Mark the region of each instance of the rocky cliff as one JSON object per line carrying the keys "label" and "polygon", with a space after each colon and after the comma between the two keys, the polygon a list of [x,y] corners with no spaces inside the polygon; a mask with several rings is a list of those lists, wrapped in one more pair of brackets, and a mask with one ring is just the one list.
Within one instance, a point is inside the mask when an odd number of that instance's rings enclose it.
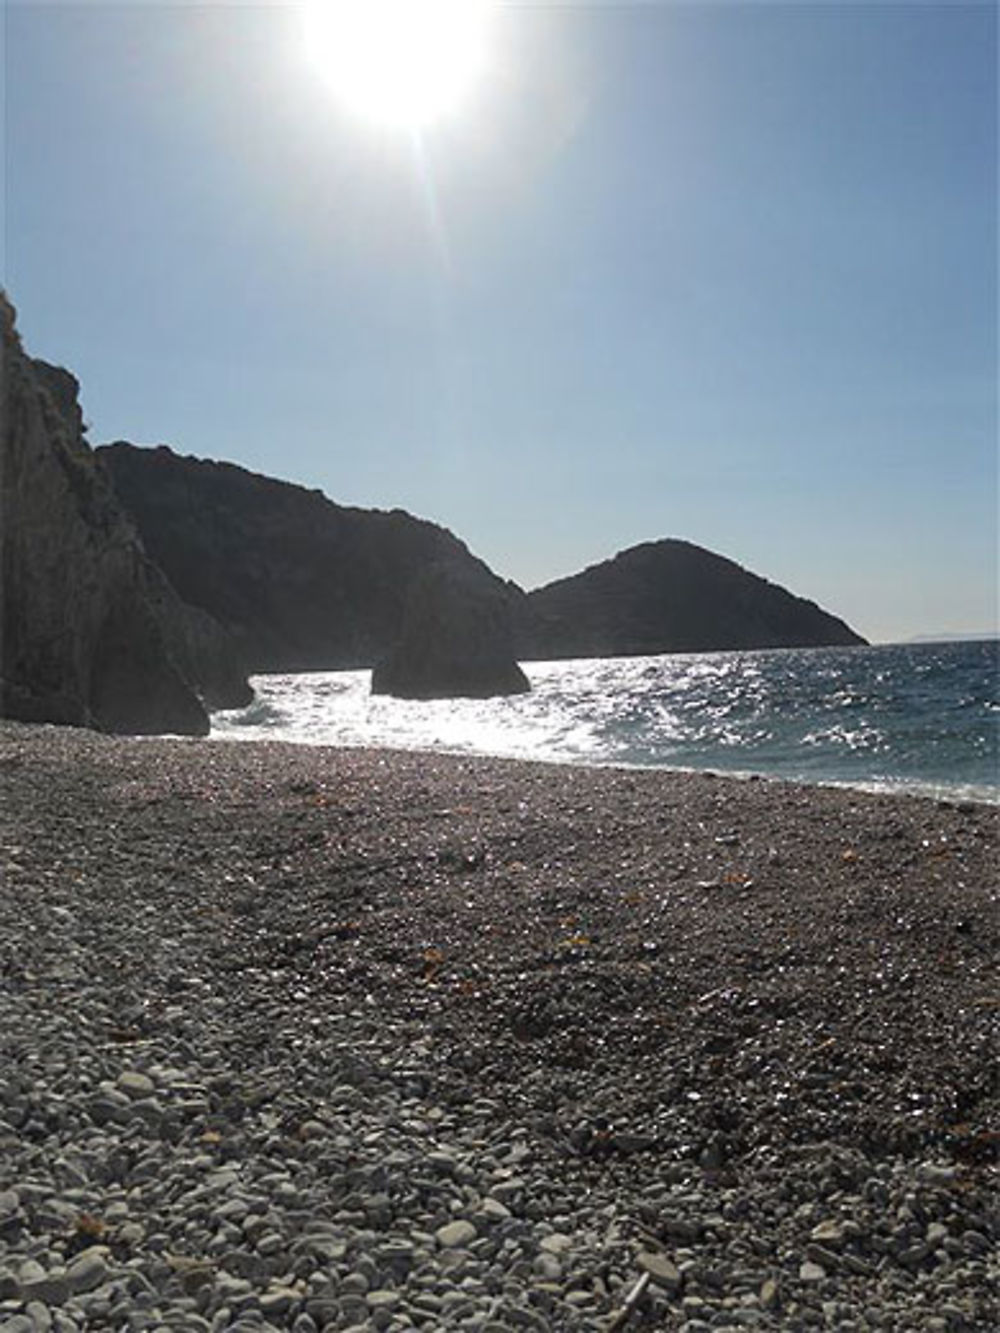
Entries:
{"label": "rocky cliff", "polygon": [[449,531],[400,511],[373,511],[340,506],[314,490],[263,477],[233,465],[179,456],[166,447],[147,449],[120,442],[97,450],[124,505],[134,518],[148,550],[182,598],[212,614],[237,636],[243,656],[253,672],[366,668],[386,658],[397,647],[414,583],[433,565],[467,572],[474,585],[493,598],[523,600],[523,592],[499,579]]}
{"label": "rocky cliff", "polygon": [[522,688],[509,667],[518,660],[863,643],[844,622],[730,561],[684,541],[668,540],[640,545],[581,573],[527,594],[495,575],[448,531],[399,511],[371,511],[340,506],[316,491],[263,477],[230,464],[181,457],[164,447],[149,450],[120,442],[97,451],[149,552],[183,599],[201,608],[236,634],[245,660],[255,672],[377,667],[374,688],[428,695],[473,692],[473,678]]}
{"label": "rocky cliff", "polygon": [[529,618],[522,622],[517,648],[522,659],[633,655],[737,649],[862,644],[864,640],[839,619],[727,559],[685,541],[671,539],[641,544],[597,565],[528,594]]}
{"label": "rocky cliff", "polygon": [[77,382],[69,372],[26,356],[16,331],[14,309],[0,293],[3,348],[0,454],[0,715],[27,721],[45,721],[90,726],[116,732],[204,734],[209,727],[203,702],[243,703],[252,697],[223,631],[209,617],[185,607],[151,561],[84,437]]}

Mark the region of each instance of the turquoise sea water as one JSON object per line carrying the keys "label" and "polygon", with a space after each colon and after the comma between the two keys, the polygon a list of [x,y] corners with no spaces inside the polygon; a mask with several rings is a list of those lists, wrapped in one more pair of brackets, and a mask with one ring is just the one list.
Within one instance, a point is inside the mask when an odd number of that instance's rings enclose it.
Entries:
{"label": "turquoise sea water", "polygon": [[368,671],[261,676],[253,679],[258,699],[247,709],[214,715],[213,736],[320,744],[425,749],[594,764],[617,764],[739,772],[1000,802],[1000,642],[991,640],[851,648],[773,650],[526,664],[533,693],[509,699],[415,703],[370,696]]}

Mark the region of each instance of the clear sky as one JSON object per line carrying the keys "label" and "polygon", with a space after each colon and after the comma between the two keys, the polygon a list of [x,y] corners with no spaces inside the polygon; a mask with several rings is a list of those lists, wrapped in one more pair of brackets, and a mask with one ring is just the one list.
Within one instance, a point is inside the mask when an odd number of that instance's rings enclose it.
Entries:
{"label": "clear sky", "polygon": [[997,617],[997,12],[991,3],[614,4],[507,5],[493,18],[481,80],[452,114],[418,131],[377,123],[342,102],[307,45],[296,6],[7,2],[4,8],[4,275],[29,351],[75,370],[94,443],[120,438],[229,461],[321,489],[340,503],[403,508],[451,527],[499,573],[531,588],[654,537],[683,536],[817,601],[874,640],[995,628]]}

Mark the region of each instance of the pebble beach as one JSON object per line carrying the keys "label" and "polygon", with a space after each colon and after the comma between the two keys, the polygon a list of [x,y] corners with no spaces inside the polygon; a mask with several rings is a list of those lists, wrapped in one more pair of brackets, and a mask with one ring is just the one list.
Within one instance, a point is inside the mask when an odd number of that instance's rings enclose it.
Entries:
{"label": "pebble beach", "polygon": [[70,729],[0,724],[0,1333],[436,1330],[881,1330],[946,1333],[1000,1329],[999,808],[719,776],[258,743],[118,739]]}

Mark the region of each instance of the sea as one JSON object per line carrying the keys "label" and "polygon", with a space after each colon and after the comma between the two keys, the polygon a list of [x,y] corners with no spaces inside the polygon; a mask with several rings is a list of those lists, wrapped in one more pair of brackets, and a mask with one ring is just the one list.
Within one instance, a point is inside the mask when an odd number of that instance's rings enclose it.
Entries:
{"label": "sea", "polygon": [[1000,639],[859,647],[741,651],[528,663],[524,668],[533,688],[530,694],[499,699],[414,702],[370,695],[370,671],[261,675],[252,679],[257,698],[248,708],[213,714],[211,736],[221,739],[278,740],[310,745],[380,747],[585,764],[710,771],[1000,804]]}

